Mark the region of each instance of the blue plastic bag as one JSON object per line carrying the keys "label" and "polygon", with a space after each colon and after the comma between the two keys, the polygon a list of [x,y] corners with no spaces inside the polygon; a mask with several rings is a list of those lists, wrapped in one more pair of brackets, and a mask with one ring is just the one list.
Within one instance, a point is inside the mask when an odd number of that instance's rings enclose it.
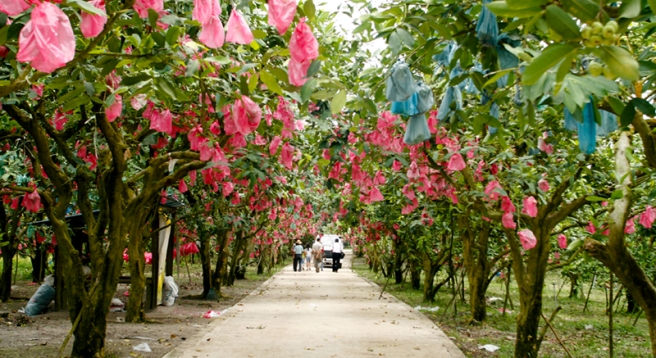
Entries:
{"label": "blue plastic bag", "polygon": [[452,50],[455,44],[451,41],[449,41],[442,51],[439,54],[433,55],[433,60],[443,67],[448,67]]}
{"label": "blue plastic bag", "polygon": [[596,132],[597,130],[597,136],[606,136],[616,131],[619,127],[618,128],[617,116],[609,112],[604,110],[600,110],[601,120],[601,125],[597,125]]}
{"label": "blue plastic bag", "polygon": [[476,27],[477,36],[480,42],[485,46],[489,46],[493,47],[497,45],[498,41],[499,30],[496,16],[484,5],[491,2],[491,0],[483,0],[483,4],[478,20]]}
{"label": "blue plastic bag", "polygon": [[404,137],[404,143],[411,146],[421,143],[431,138],[431,134],[428,126],[425,113],[421,113],[416,115],[411,116],[408,122],[406,127],[406,131]]}
{"label": "blue plastic bag", "polygon": [[448,88],[445,93],[444,97],[440,105],[437,117],[438,121],[442,121],[448,117],[452,113],[451,106],[453,102],[455,105],[455,110],[462,110],[462,94],[460,89],[458,86],[454,86]]}
{"label": "blue plastic bag", "polygon": [[432,90],[422,82],[420,81],[417,86],[417,91],[416,95],[417,99],[417,103],[416,107],[418,113],[424,113],[429,111],[434,105],[434,96]]}
{"label": "blue plastic bag", "polygon": [[411,116],[419,113],[417,108],[418,96],[415,92],[408,100],[401,102],[392,102],[391,109],[391,114],[397,114],[407,116]]}
{"label": "blue plastic bag", "polygon": [[[506,49],[505,45],[503,44],[507,44],[512,47],[516,47],[521,45],[521,41],[513,40],[504,33],[499,36],[497,45],[496,46],[496,50],[499,63],[499,69],[502,70],[513,68],[516,68],[519,64],[519,60],[516,56]],[[508,78],[509,76],[506,74],[497,81],[497,86],[502,87],[507,86]]]}
{"label": "blue plastic bag", "polygon": [[572,113],[565,106],[564,113],[564,127],[566,130],[573,131],[577,131],[578,129],[578,122],[574,117]]}
{"label": "blue plastic bag", "polygon": [[24,311],[27,316],[35,316],[40,314],[44,312],[49,304],[55,297],[55,289],[47,283],[43,283],[37,290],[30,299],[26,306]]}
{"label": "blue plastic bag", "polygon": [[403,102],[409,99],[416,91],[416,83],[408,66],[404,61],[399,61],[393,65],[390,76],[386,80],[387,87],[386,96],[389,101],[396,102]]}
{"label": "blue plastic bag", "polygon": [[[490,112],[489,114],[498,120],[499,118],[499,107],[496,103],[492,103],[491,107],[490,108]],[[498,132],[498,128],[490,126],[489,125],[489,130],[490,134],[494,135],[495,134]]]}
{"label": "blue plastic bag", "polygon": [[595,152],[596,148],[596,129],[597,125],[595,121],[594,109],[594,105],[592,101],[591,101],[584,105],[583,112],[583,123],[578,123],[578,129],[579,145],[580,149],[584,154],[589,155]]}

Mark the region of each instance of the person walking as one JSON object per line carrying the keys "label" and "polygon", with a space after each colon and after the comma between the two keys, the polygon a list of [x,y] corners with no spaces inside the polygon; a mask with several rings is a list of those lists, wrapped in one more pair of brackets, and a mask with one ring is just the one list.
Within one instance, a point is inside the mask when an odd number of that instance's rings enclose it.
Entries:
{"label": "person walking", "polygon": [[308,244],[306,245],[305,254],[305,270],[309,271],[311,266],[312,254],[312,250],[310,245]]}
{"label": "person walking", "polygon": [[312,257],[314,261],[314,264],[316,272],[319,273],[323,260],[323,246],[320,238],[317,238],[315,243],[313,244],[312,249]]}
{"label": "person walking", "polygon": [[304,250],[303,246],[302,245],[301,240],[297,240],[295,245],[293,249],[294,251],[294,257],[293,268],[295,272],[298,271],[302,271],[302,254]]}
{"label": "person walking", "polygon": [[341,259],[343,255],[343,245],[339,238],[336,238],[333,246],[332,255],[333,260],[332,265],[332,271],[334,272],[338,272],[338,270],[341,266]]}

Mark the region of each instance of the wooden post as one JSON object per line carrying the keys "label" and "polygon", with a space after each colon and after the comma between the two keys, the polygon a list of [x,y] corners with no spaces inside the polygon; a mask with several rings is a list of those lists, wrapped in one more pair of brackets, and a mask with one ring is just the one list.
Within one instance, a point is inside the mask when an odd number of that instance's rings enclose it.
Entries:
{"label": "wooden post", "polygon": [[159,213],[156,211],[155,215],[151,224],[152,232],[156,233],[151,234],[151,245],[152,261],[151,282],[149,286],[147,283],[147,290],[151,294],[147,295],[146,309],[153,309],[157,306],[158,278],[160,269],[159,264],[159,232],[156,232],[160,227]]}
{"label": "wooden post", "polygon": [[613,274],[611,270],[610,272],[609,303],[610,303],[609,310],[609,354],[611,358],[612,358],[614,354],[613,343]]}
{"label": "wooden post", "polygon": [[173,211],[171,221],[172,221],[171,232],[170,237],[168,242],[167,255],[165,273],[166,276],[173,276],[173,257],[174,245],[173,241],[175,238],[175,233],[176,221],[175,219],[176,215]]}

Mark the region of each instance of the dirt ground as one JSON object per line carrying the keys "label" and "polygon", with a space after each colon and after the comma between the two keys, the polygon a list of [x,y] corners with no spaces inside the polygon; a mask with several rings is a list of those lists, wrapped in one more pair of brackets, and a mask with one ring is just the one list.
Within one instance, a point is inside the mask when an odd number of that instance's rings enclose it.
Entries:
{"label": "dirt ground", "polygon": [[[161,357],[181,343],[197,334],[204,327],[212,321],[201,316],[209,310],[220,311],[231,307],[270,277],[266,275],[258,276],[251,273],[254,268],[250,268],[245,280],[237,280],[235,286],[222,288],[223,297],[219,302],[194,300],[183,297],[202,293],[199,274],[192,274],[192,284],[186,274],[180,276],[180,297],[174,306],[168,307],[160,306],[154,311],[147,313],[148,324],[133,324],[123,323],[126,312],[109,313],[106,341],[107,356],[112,357]],[[20,281],[18,285],[12,287],[12,300],[0,304],[0,357],[8,358],[21,357],[58,357],[59,350],[72,325],[68,317],[68,312],[50,312],[38,316],[30,317],[16,312],[24,306],[39,286]],[[129,285],[119,285],[116,297],[127,303],[127,298],[123,293],[128,290]],[[149,353],[135,352],[132,347],[146,342],[152,351]],[[63,354],[70,354],[73,337]]]}

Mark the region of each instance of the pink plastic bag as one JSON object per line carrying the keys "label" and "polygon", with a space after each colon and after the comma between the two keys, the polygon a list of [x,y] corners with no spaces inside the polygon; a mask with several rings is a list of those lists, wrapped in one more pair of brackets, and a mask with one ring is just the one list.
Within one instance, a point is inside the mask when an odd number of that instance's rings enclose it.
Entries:
{"label": "pink plastic bag", "polygon": [[201,23],[201,25],[205,26],[216,17],[217,17],[222,13],[220,4],[218,0],[194,0],[194,8],[192,14],[192,19],[197,21]]}
{"label": "pink plastic bag", "polygon": [[299,61],[292,57],[289,62],[288,75],[290,84],[297,86],[303,86],[307,81],[307,73],[312,61],[311,60]]}
{"label": "pink plastic bag", "polygon": [[162,13],[164,10],[164,0],[136,0],[133,6],[134,10],[137,11],[138,15],[142,18],[148,18],[148,9],[152,9],[158,13]]}
{"label": "pink plastic bag", "polygon": [[[92,38],[98,36],[102,31],[107,21],[107,15],[98,15],[85,12],[87,11],[82,11],[81,16],[81,20],[80,29],[82,33],[85,38]],[[105,5],[104,0],[92,0],[88,2],[93,6],[105,12]]]}
{"label": "pink plastic bag", "polygon": [[41,206],[41,202],[40,197],[35,187],[33,185],[34,191],[31,193],[27,193],[24,195],[23,202],[23,206],[29,211],[35,213],[39,211]]}
{"label": "pink plastic bag", "polygon": [[214,311],[212,310],[208,310],[203,316],[203,318],[213,318],[218,317],[220,316],[220,312]]}
{"label": "pink plastic bag", "polygon": [[233,107],[233,120],[238,132],[245,136],[251,133],[257,129],[260,123],[262,116],[262,112],[258,105],[246,96],[242,96],[242,98],[236,101]]}
{"label": "pink plastic bag", "polygon": [[19,50],[17,54],[17,60],[20,62],[29,62],[33,68],[45,73],[50,73],[57,69],[62,67],[74,58],[75,52],[75,39],[71,24],[67,16],[55,5],[47,1],[36,6],[31,14],[31,18],[21,31],[19,38]]}
{"label": "pink plastic bag", "polygon": [[222,47],[225,41],[225,31],[220,19],[218,15],[211,18],[207,23],[203,24],[201,32],[199,36],[199,40],[208,47],[214,49]]}
{"label": "pink plastic bag", "polygon": [[315,59],[319,56],[318,43],[313,34],[309,26],[305,23],[305,19],[301,19],[301,20],[295,29],[290,41],[289,47],[291,58],[301,62]]}
{"label": "pink plastic bag", "polygon": [[122,114],[122,106],[123,108],[122,98],[119,94],[115,94],[115,99],[113,103],[110,107],[106,108],[105,111],[106,117],[109,122],[112,122]]}
{"label": "pink plastic bag", "polygon": [[288,29],[295,16],[297,7],[296,0],[269,0],[268,5],[268,24],[276,27],[280,35],[284,34]]}
{"label": "pink plastic bag", "polygon": [[233,10],[230,16],[226,25],[227,32],[226,37],[226,41],[233,43],[241,44],[246,45],[251,43],[254,39],[253,35],[248,25],[242,15],[237,11]]}
{"label": "pink plastic bag", "polygon": [[0,3],[0,11],[10,16],[14,16],[18,15],[26,10],[30,8],[31,5],[25,0],[2,0]]}

